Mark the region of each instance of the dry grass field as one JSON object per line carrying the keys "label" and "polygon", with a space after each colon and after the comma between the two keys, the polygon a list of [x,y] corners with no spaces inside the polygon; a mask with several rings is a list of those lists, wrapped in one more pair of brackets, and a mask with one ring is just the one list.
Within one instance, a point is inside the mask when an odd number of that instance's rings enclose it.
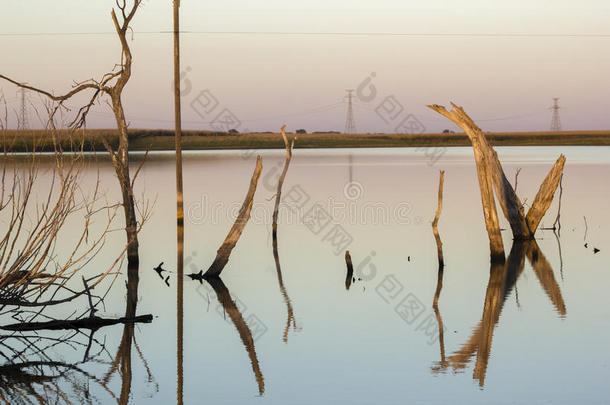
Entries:
{"label": "dry grass field", "polygon": [[[406,147],[447,146],[469,146],[468,137],[461,133],[395,134],[362,134],[348,135],[333,133],[315,133],[311,134],[298,134],[297,148]],[[285,148],[280,133],[261,133],[231,134],[223,132],[201,131],[183,131],[183,150],[235,149],[262,149]],[[610,145],[610,131],[565,131],[561,132],[531,132],[485,133],[492,144],[498,146],[557,145]],[[53,151],[52,141],[47,132],[38,130],[19,131],[11,130],[1,135],[2,143],[7,149],[15,152],[42,151]],[[83,142],[85,151],[104,150],[101,140],[102,135],[110,144],[116,145],[118,138],[115,130],[88,130],[75,133],[70,136],[68,132],[60,131],[59,135],[63,150],[69,150],[79,146]],[[173,131],[167,130],[146,130],[132,129],[130,133],[130,150],[137,151],[148,150],[172,150],[174,146]]]}

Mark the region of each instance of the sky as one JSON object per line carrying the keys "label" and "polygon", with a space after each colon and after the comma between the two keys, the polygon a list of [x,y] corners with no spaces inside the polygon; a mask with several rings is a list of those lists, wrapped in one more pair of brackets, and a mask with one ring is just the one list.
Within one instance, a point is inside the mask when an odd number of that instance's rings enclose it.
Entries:
{"label": "sky", "polygon": [[[561,123],[564,130],[609,129],[610,55],[610,2],[593,0],[579,2],[558,0],[496,2],[468,0],[441,1],[345,0],[318,1],[228,0],[220,2],[181,0],[183,123],[186,129],[209,129],[229,125],[227,120],[217,118],[231,116],[233,126],[242,131],[276,131],[285,123],[291,131],[300,128],[310,131],[344,130],[348,105],[345,90],[354,88],[353,107],[357,132],[438,131],[455,128],[449,121],[426,108],[427,104],[449,104],[450,100],[464,107],[484,130],[497,131],[549,130],[553,97],[559,97]],[[109,16],[115,0],[28,0],[18,1],[0,0],[0,73],[57,94],[67,92],[74,82],[102,76],[120,61],[120,47]],[[134,56],[134,73],[124,93],[125,112],[132,128],[173,128],[172,67],[172,1],[145,0],[133,21],[130,42]],[[102,102],[88,118],[89,128],[113,128],[114,121],[110,108]],[[21,107],[16,87],[0,81],[0,89],[9,103],[11,126],[16,126],[16,111]],[[40,97],[30,93],[27,100],[31,127],[39,126]],[[69,105],[77,109],[85,99],[74,99]]]}

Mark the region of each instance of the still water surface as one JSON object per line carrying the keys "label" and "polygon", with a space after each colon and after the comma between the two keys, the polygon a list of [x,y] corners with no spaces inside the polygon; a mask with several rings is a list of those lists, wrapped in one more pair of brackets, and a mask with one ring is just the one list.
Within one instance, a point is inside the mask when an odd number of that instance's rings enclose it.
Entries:
{"label": "still water surface", "polygon": [[[140,279],[137,314],[154,314],[154,322],[135,326],[130,368],[108,373],[125,333],[121,325],[98,330],[95,338],[105,346],[97,358],[80,365],[90,376],[79,375],[58,384],[73,401],[119,402],[121,392],[128,388],[130,404],[173,404],[182,390],[184,403],[241,404],[317,404],[488,403],[607,403],[610,393],[610,342],[609,253],[610,147],[532,147],[497,149],[510,181],[520,167],[517,192],[526,206],[560,153],[566,154],[561,211],[561,231],[538,230],[536,247],[514,248],[506,266],[492,268],[471,148],[450,148],[436,163],[413,149],[370,149],[296,150],[283,189],[278,228],[278,271],[272,248],[271,225],[275,191],[284,160],[284,151],[260,151],[264,167],[255,198],[252,216],[223,273],[221,283],[210,284],[184,279],[183,387],[177,387],[176,274],[170,274],[169,288],[153,270],[161,261],[168,270],[176,270],[174,161],[171,152],[150,155],[138,179],[136,195],[156,200],[154,214],[140,235]],[[208,268],[242,204],[257,156],[243,151],[217,152],[186,152],[184,158],[185,210],[185,274]],[[445,170],[444,204],[439,226],[446,268],[439,272],[431,223],[436,209],[439,170]],[[109,199],[118,197],[116,180],[108,161],[92,161],[84,175],[93,182],[99,168]],[[122,316],[125,311],[125,276],[121,276],[106,300],[105,316]],[[83,348],[61,347],[46,353],[60,361],[81,361]],[[557,211],[558,194],[540,227],[552,227]],[[10,398],[20,386],[3,376],[3,395]],[[346,279],[345,249],[350,251],[354,266],[353,279]],[[503,231],[507,257],[512,245],[510,231]],[[124,237],[119,231],[110,243],[120,247]],[[35,395],[25,390],[22,395],[34,401]]]}

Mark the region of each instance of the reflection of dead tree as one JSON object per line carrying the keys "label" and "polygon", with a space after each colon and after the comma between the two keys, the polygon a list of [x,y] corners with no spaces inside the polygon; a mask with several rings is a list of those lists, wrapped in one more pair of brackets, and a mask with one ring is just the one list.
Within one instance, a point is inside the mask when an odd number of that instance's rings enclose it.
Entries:
{"label": "reflection of dead tree", "polygon": [[453,111],[448,111],[442,106],[431,104],[430,108],[453,121],[465,132],[471,141],[475,157],[486,226],[489,236],[492,261],[504,261],[504,248],[495,203],[494,190],[504,215],[510,224],[514,240],[532,240],[543,217],[550,205],[558,185],[565,162],[565,157],[561,155],[541,185],[537,194],[526,215],[523,211],[523,205],[515,193],[514,189],[506,177],[496,153],[489,143],[481,130],[465,112],[462,108],[452,103]]}
{"label": "reflection of dead tree", "polygon": [[256,165],[247,194],[239,213],[233,225],[223,243],[217,251],[217,255],[214,261],[202,277],[218,277],[228,262],[231,253],[238,241],[250,217],[250,213],[252,208],[254,196],[262,169],[262,160],[260,156],[257,159]]}
{"label": "reflection of dead tree", "polygon": [[[0,336],[0,346],[8,349],[0,352],[7,364],[0,366],[0,399],[10,399],[9,403],[82,403],[106,403],[92,396],[97,390],[91,390],[93,384],[105,391],[115,402],[127,405],[131,388],[131,347],[133,343],[147,373],[147,381],[154,384],[154,378],[135,340],[133,322],[124,326],[122,339],[116,357],[109,362],[106,356],[111,357],[104,343],[94,337],[95,328],[88,337],[88,343],[78,341],[77,336],[88,336],[80,330],[70,330],[67,335],[55,337],[38,333],[30,335],[21,332],[6,336]],[[137,278],[130,277],[127,286],[127,302],[125,318],[136,319],[137,289]],[[76,364],[56,360],[51,357],[59,348],[64,354],[66,349],[76,350],[80,348],[85,349],[84,359]],[[109,364],[111,368],[104,378],[99,378],[85,370],[85,366],[90,362]],[[121,377],[121,390],[118,396],[110,388],[110,378],[118,369]],[[130,268],[128,273],[137,275],[137,269]]]}
{"label": "reflection of dead tree", "polygon": [[449,357],[449,362],[443,367],[432,368],[435,373],[441,371],[451,365],[455,372],[463,370],[475,354],[477,355],[473,374],[473,378],[479,381],[479,385],[483,387],[492,344],[493,334],[495,327],[498,323],[503,306],[507,298],[510,294],[523,270],[526,256],[530,262],[542,287],[561,316],[565,316],[565,306],[559,287],[554,278],[552,269],[541,252],[535,240],[529,241],[516,241],[513,245],[506,264],[502,264],[495,262],[491,262],[490,276],[483,311],[482,320],[474,330],[470,338],[462,347]]}
{"label": "reflection of dead tree", "polygon": [[129,169],[128,144],[128,126],[122,102],[122,93],[131,76],[132,70],[132,54],[127,38],[130,24],[142,0],[133,0],[132,6],[128,6],[127,0],[117,0],[116,4],[120,13],[120,22],[114,9],[111,13],[113,23],[121,44],[121,63],[117,65],[118,69],[105,74],[99,80],[91,79],[78,83],[68,92],[62,95],[55,95],[50,92],[33,87],[0,74],[0,78],[5,80],[21,88],[33,91],[46,97],[56,103],[50,119],[52,120],[56,112],[65,106],[63,105],[74,96],[88,91],[92,93],[88,103],[79,109],[75,117],[69,126],[73,128],[80,128],[85,126],[87,116],[91,108],[104,95],[109,97],[119,133],[118,147],[116,151],[105,139],[101,140],[111,157],[114,168],[121,187],[125,217],[127,241],[128,245],[127,253],[129,262],[138,262],[138,241],[137,237],[138,227],[133,191],[133,181],[130,176]]}
{"label": "reflection of dead tree", "polygon": [[219,303],[222,305],[225,312],[230,318],[238,332],[243,344],[247,351],[258,386],[259,394],[262,396],[265,390],[264,382],[264,378],[260,368],[251,331],[231,296],[229,291],[223,282],[219,277],[207,278],[206,280],[214,290],[217,296]]}
{"label": "reflection of dead tree", "polygon": [[[120,397],[118,403],[122,405],[129,403],[129,395],[131,390],[132,372],[132,344],[135,343],[134,328],[134,323],[129,323],[124,326],[122,338],[114,360],[111,367],[105,376],[104,381],[108,382],[111,377],[119,368],[122,382]],[[130,264],[128,271],[127,294],[127,300],[125,314],[125,318],[133,319],[137,318],[136,313],[138,294],[138,286],[139,282],[137,265]],[[146,363],[142,356],[142,362]]]}
{"label": "reflection of dead tree", "polygon": [[283,334],[283,341],[286,343],[288,339],[288,334],[291,324],[294,330],[296,330],[296,322],[292,305],[291,301],[284,284],[281,269],[278,250],[277,245],[277,240],[274,240],[273,249],[276,268],[276,272],[278,277],[278,281],[281,293],[287,308],[287,318],[286,323]]}
{"label": "reflection of dead tree", "polygon": [[[74,331],[67,335],[56,337],[38,334],[29,335],[22,333],[17,333],[0,337],[0,345],[4,348],[1,353],[5,361],[0,367],[0,402],[9,404],[22,403],[53,403],[64,404],[102,402],[92,396],[95,391],[90,389],[93,385],[99,387],[115,400],[117,398],[106,382],[85,370],[85,363],[89,357],[85,355],[85,360],[78,362],[59,361],[50,356],[58,349],[64,350],[74,350],[86,347],[88,353],[95,342],[96,351],[90,359],[97,362],[104,362],[102,354],[108,353],[104,344],[90,336],[88,345],[76,338],[80,335],[86,336],[78,331]],[[86,381],[85,386],[81,381]]]}
{"label": "reflection of dead tree", "polygon": [[296,329],[296,322],[293,309],[292,304],[283,281],[278,249],[277,226],[282,189],[292,157],[292,153],[296,136],[290,144],[285,133],[285,125],[281,127],[281,131],[286,150],[286,156],[283,170],[278,180],[278,184],[272,220],[272,238],[273,252],[278,280],[280,291],[281,293],[287,308],[287,320],[283,335],[283,341],[286,343],[288,339],[288,334],[291,323],[294,329]]}

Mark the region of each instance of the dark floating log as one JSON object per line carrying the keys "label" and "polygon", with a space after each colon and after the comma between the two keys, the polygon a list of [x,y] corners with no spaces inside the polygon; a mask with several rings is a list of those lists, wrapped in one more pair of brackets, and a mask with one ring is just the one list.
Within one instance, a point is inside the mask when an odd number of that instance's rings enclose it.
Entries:
{"label": "dark floating log", "polygon": [[0,329],[12,331],[27,331],[50,330],[62,330],[85,329],[89,329],[94,330],[102,327],[120,324],[147,323],[152,323],[153,317],[151,314],[132,317],[124,317],[116,319],[102,318],[95,316],[81,319],[69,320],[56,320],[45,322],[19,323],[10,325],[0,326]]}

